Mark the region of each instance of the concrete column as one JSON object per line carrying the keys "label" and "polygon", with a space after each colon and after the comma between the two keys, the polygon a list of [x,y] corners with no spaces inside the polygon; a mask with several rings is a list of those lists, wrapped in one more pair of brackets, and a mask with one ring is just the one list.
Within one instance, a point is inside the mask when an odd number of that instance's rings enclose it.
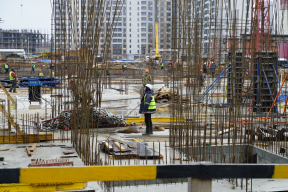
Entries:
{"label": "concrete column", "polygon": [[212,192],[212,179],[208,179],[192,178],[188,178],[188,192]]}

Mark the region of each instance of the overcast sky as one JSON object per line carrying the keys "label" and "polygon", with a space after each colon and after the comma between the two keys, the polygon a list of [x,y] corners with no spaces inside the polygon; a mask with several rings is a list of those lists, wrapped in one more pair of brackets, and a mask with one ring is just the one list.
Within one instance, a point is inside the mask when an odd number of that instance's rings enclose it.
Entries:
{"label": "overcast sky", "polygon": [[[0,0],[0,19],[5,20],[4,23],[0,23],[0,28],[7,30],[8,29],[33,29],[37,30],[38,29],[43,31],[41,32],[51,33],[51,18],[52,10],[51,5],[53,2],[53,0]],[[22,3],[22,8],[21,6]]]}

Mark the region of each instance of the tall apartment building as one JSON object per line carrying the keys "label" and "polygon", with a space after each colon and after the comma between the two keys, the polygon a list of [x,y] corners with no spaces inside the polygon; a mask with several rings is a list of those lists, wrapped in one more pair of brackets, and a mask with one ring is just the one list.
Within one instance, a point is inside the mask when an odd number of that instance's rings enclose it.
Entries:
{"label": "tall apartment building", "polygon": [[[202,52],[203,58],[212,59],[219,59],[219,61],[223,61],[227,52],[227,46],[229,43],[230,39],[234,38],[233,36],[240,39],[240,34],[244,34],[246,28],[246,33],[250,31],[251,19],[251,5],[247,5],[247,0],[243,3],[242,1],[234,1],[222,0],[218,1],[214,0],[199,0],[194,3],[196,8],[195,17],[199,19],[197,21],[199,27],[203,26],[202,35],[202,48],[203,46]],[[235,32],[231,33],[234,29],[235,27]],[[246,20],[248,21],[246,26]],[[216,58],[220,56],[222,58]]]}
{"label": "tall apartment building", "polygon": [[45,52],[50,51],[51,47],[50,48],[49,36],[48,34],[44,34],[42,33],[38,30],[6,30],[0,29],[0,49],[24,49],[27,55],[39,55],[42,53],[40,52]]}
{"label": "tall apartment building", "polygon": [[154,46],[155,42],[154,40],[155,34],[154,30],[155,26],[154,7],[154,0],[126,0],[126,9],[127,7],[126,16],[127,24],[126,31],[127,53],[127,59],[143,59],[145,55],[149,55]]}
{"label": "tall apartment building", "polygon": [[[118,9],[114,22],[113,30],[114,30],[109,54],[109,58],[114,59],[139,59],[137,58],[145,59],[144,55],[149,55],[153,48],[155,50],[155,5],[154,0],[122,0]],[[90,0],[54,0],[54,15],[52,37],[53,35],[53,42],[56,42],[56,49],[76,50],[82,48],[79,44],[81,37],[90,34],[85,34],[86,27],[89,27],[88,22],[87,8],[92,5],[91,4]],[[116,0],[110,1],[106,0],[105,17],[103,21],[101,36],[99,47],[99,54],[105,50],[103,50],[106,39],[107,28],[111,23],[115,10]],[[87,5],[83,13],[83,4]],[[64,28],[66,30],[59,30]]]}
{"label": "tall apartment building", "polygon": [[284,35],[288,35],[288,1],[282,0],[278,3],[280,3],[279,9],[279,13],[278,28],[278,34]]}
{"label": "tall apartment building", "polygon": [[[157,0],[159,1],[155,1],[155,22],[158,22],[159,30],[158,28],[159,38],[159,50],[160,54],[164,60],[172,60],[171,47],[172,39],[171,41],[172,35],[172,0]],[[153,48],[154,52],[153,53],[155,52],[155,47]]]}

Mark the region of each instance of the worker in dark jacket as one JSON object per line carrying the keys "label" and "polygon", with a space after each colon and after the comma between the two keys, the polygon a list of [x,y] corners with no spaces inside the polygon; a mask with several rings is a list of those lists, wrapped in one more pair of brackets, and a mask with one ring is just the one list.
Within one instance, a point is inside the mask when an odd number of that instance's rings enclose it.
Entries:
{"label": "worker in dark jacket", "polygon": [[211,64],[210,70],[212,77],[213,79],[214,77],[216,65],[213,61]]}
{"label": "worker in dark jacket", "polygon": [[10,93],[13,89],[13,93],[17,93],[16,92],[17,78],[16,80],[17,77],[15,73],[15,71],[14,67],[12,67],[10,73],[9,74],[9,78],[12,84],[12,85],[9,90]]}
{"label": "worker in dark jacket", "polygon": [[152,127],[151,114],[157,113],[156,112],[156,105],[152,90],[152,85],[150,84],[146,84],[146,85],[144,88],[144,95],[142,99],[141,98],[141,103],[139,113],[145,114],[144,115],[145,117],[146,131],[143,135],[148,135],[153,134]]}

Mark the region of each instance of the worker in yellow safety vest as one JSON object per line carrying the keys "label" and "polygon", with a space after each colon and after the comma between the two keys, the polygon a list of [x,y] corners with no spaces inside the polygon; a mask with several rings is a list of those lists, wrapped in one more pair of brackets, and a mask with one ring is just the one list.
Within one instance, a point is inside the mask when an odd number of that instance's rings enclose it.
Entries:
{"label": "worker in yellow safety vest", "polygon": [[152,114],[156,113],[156,105],[152,90],[152,85],[150,84],[146,84],[144,88],[144,95],[142,99],[141,98],[141,103],[139,113],[142,114],[140,113],[144,114],[146,127],[146,132],[143,134],[141,135],[148,135],[153,134],[152,126],[151,115]]}
{"label": "worker in yellow safety vest", "polygon": [[53,69],[52,71],[52,77],[54,78],[55,77],[55,73]]}
{"label": "worker in yellow safety vest", "polygon": [[9,68],[10,68],[8,64],[8,62],[6,62],[5,67],[5,73],[8,74],[9,72]]}
{"label": "worker in yellow safety vest", "polygon": [[36,66],[34,62],[32,62],[31,74],[34,73],[35,73],[35,68]]}
{"label": "worker in yellow safety vest", "polygon": [[38,70],[40,71],[38,74],[39,78],[43,78],[44,77],[44,73],[40,70],[42,69]]}
{"label": "worker in yellow safety vest", "polygon": [[12,84],[12,85],[9,90],[10,93],[13,89],[13,93],[16,93],[16,91],[17,79],[16,81],[17,76],[16,76],[14,67],[12,67],[10,73],[9,74],[9,78]]}
{"label": "worker in yellow safety vest", "polygon": [[164,62],[162,60],[161,66],[161,70],[165,69],[164,68]]}

